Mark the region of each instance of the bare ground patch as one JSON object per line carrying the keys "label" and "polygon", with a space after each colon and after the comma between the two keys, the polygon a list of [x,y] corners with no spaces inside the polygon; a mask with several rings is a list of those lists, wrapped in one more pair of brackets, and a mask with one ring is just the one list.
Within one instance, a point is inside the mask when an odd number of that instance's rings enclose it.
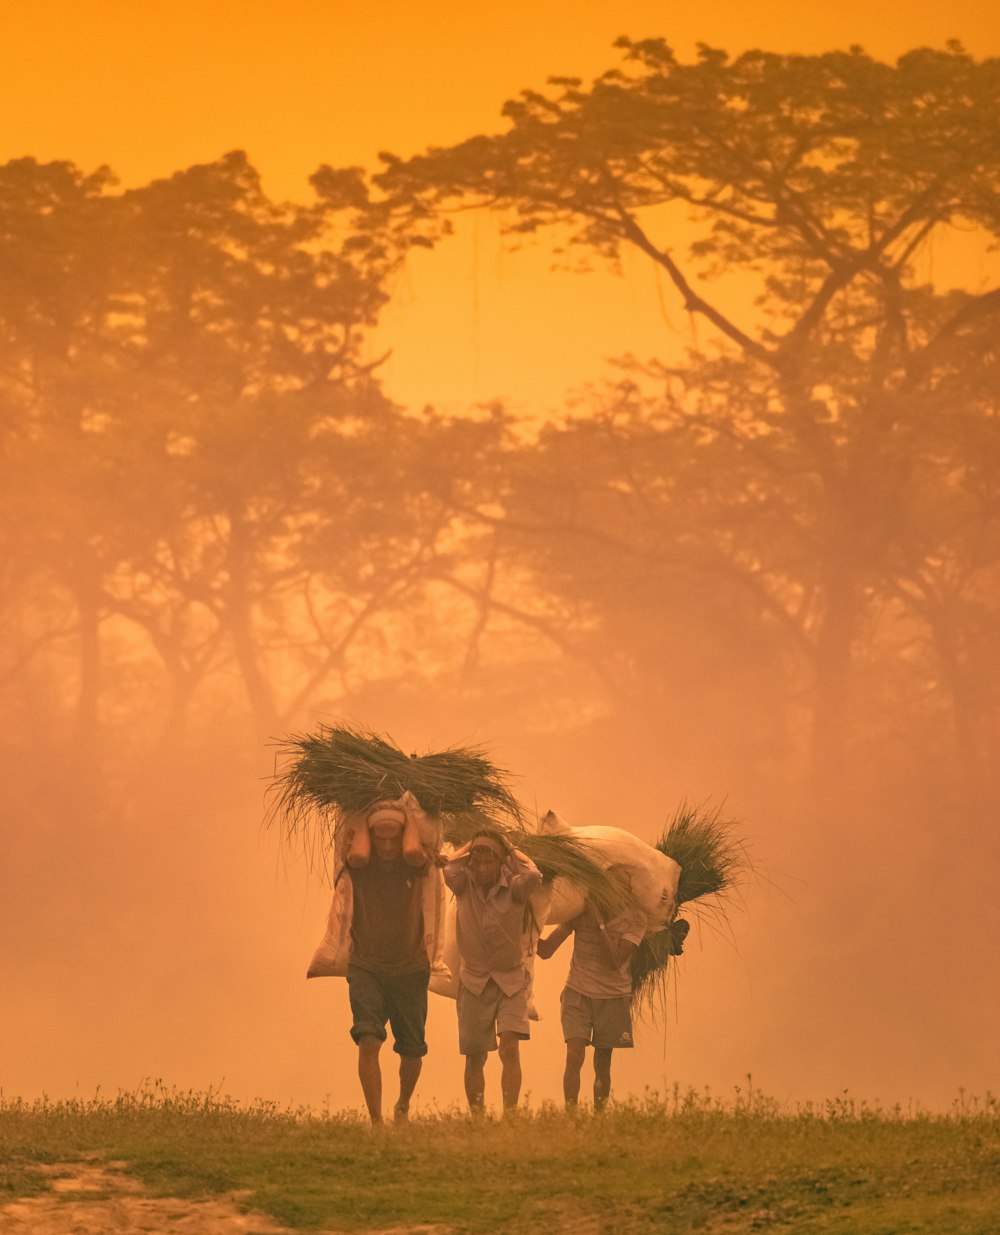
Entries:
{"label": "bare ground patch", "polygon": [[235,1197],[198,1201],[148,1196],[140,1181],[125,1173],[124,1163],[89,1160],[40,1167],[40,1172],[50,1177],[50,1193],[17,1200],[0,1206],[0,1230],[5,1235],[163,1235],[168,1231],[172,1235],[286,1235],[285,1230],[263,1215],[240,1210]]}
{"label": "bare ground patch", "polygon": [[[240,1208],[241,1193],[207,1201],[150,1196],[140,1181],[126,1172],[127,1163],[92,1159],[37,1167],[39,1173],[49,1178],[50,1193],[0,1204],[0,1234],[5,1235],[294,1235],[289,1229],[277,1225],[265,1215]],[[433,1224],[371,1230],[363,1235],[450,1235],[451,1228]],[[337,1235],[330,1230],[316,1235]]]}

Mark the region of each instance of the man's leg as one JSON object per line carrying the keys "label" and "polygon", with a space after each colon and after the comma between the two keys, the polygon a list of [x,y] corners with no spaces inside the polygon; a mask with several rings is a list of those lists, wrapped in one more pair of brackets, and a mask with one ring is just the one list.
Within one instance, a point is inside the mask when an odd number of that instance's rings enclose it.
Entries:
{"label": "man's leg", "polygon": [[574,1038],[566,1041],[566,1062],[563,1081],[564,1098],[567,1108],[577,1105],[581,1081],[581,1072],[585,1057],[587,1042],[581,1038]]}
{"label": "man's leg", "polygon": [[421,1072],[422,1066],[422,1056],[411,1056],[401,1055],[399,1069],[399,1097],[394,1108],[394,1118],[397,1122],[404,1121],[408,1118],[410,1100]]}
{"label": "man's leg", "polygon": [[382,1080],[379,1055],[382,1044],[381,1040],[372,1036],[361,1036],[358,1041],[359,1056],[358,1071],[365,1101],[372,1123],[376,1124],[382,1121],[381,1109],[382,1101]]}
{"label": "man's leg", "polygon": [[408,1118],[410,1101],[422,1068],[423,1057],[426,1053],[425,1026],[427,1011],[428,972],[394,978],[388,984],[388,1001],[389,1019],[394,1038],[394,1049],[400,1055],[399,1074],[399,1096],[394,1107],[394,1118],[398,1123]]}
{"label": "man's leg", "polygon": [[470,1110],[475,1114],[484,1111],[485,1087],[485,1067],[489,1052],[496,1049],[496,1007],[500,992],[495,982],[491,978],[479,994],[473,993],[460,982],[457,1000],[459,1051],[465,1058],[465,1090]]}
{"label": "man's leg", "polygon": [[611,1069],[613,1048],[594,1048],[594,1100],[595,1110],[603,1109],[609,1098],[611,1090]]}
{"label": "man's leg", "polygon": [[501,1031],[499,1035],[499,1054],[502,1066],[501,1081],[501,1089],[504,1108],[508,1110],[517,1106],[522,1082],[522,1074],[519,1053],[520,1034],[510,1031]]}
{"label": "man's leg", "polygon": [[487,1057],[487,1052],[467,1054],[465,1058],[465,1070],[464,1077],[466,1094],[470,1110],[474,1113],[481,1113],[484,1108],[485,1082],[485,1065]]}
{"label": "man's leg", "polygon": [[359,1049],[358,1072],[366,1105],[373,1124],[381,1122],[382,1081],[379,1057],[382,1042],[385,1038],[384,1026],[387,1018],[384,990],[375,975],[366,972],[348,973],[349,998],[353,1019],[351,1035]]}

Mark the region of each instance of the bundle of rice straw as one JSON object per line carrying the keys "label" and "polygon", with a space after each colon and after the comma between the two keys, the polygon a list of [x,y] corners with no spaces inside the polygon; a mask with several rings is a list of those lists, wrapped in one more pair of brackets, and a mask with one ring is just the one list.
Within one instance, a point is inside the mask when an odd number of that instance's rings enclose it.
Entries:
{"label": "bundle of rice straw", "polygon": [[[728,926],[728,906],[742,878],[751,869],[744,843],[736,836],[737,822],[721,818],[721,808],[693,807],[683,802],[654,847],[678,863],[681,868],[677,899],[678,909],[688,905],[698,914],[713,917],[724,927]],[[641,1012],[653,1013],[664,1008],[669,958],[678,948],[679,941],[675,923],[665,929],[645,938],[633,956],[631,967],[634,1006]]]}
{"label": "bundle of rice straw", "polygon": [[292,735],[278,751],[268,822],[281,821],[286,841],[300,840],[308,855],[317,844],[326,849],[345,819],[366,811],[379,800],[397,799],[409,789],[427,813],[453,824],[462,819],[467,827],[491,822],[499,826],[520,822],[520,806],[505,782],[507,773],[493,764],[479,748],[457,747],[420,756],[407,754],[387,736],[345,724],[322,725],[316,734]]}
{"label": "bundle of rice straw", "polygon": [[581,886],[603,912],[618,912],[622,906],[622,892],[591,857],[585,844],[568,837],[540,834],[525,828],[520,805],[507,784],[508,773],[494,764],[479,747],[456,747],[419,756],[407,754],[386,735],[343,724],[323,725],[316,734],[291,736],[278,751],[268,823],[280,823],[286,843],[300,845],[310,863],[326,870],[336,832],[350,816],[362,813],[379,800],[398,798],[408,789],[428,814],[441,819],[445,841],[458,847],[484,829],[523,851],[535,862],[547,882],[561,876]]}

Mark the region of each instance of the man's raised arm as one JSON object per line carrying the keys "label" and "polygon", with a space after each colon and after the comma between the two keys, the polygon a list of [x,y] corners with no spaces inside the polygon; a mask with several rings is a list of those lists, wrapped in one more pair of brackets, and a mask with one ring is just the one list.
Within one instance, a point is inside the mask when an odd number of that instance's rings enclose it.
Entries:
{"label": "man's raised arm", "polygon": [[406,790],[399,801],[405,816],[402,838],[402,855],[405,862],[412,867],[422,870],[426,869],[430,860],[430,855],[421,840],[419,822],[427,819],[426,813],[411,791]]}
{"label": "man's raised arm", "polygon": [[371,834],[366,817],[362,814],[356,814],[348,823],[353,829],[345,858],[346,865],[352,869],[358,869],[368,866],[371,855]]}
{"label": "man's raised arm", "polygon": [[510,873],[510,883],[512,899],[519,901],[526,900],[531,893],[541,886],[542,880],[541,872],[530,858],[523,851],[511,846],[508,862]]}
{"label": "man's raised arm", "polygon": [[471,841],[461,846],[450,858],[443,869],[443,876],[446,884],[453,893],[458,894],[466,889],[469,881],[468,856],[471,845]]}

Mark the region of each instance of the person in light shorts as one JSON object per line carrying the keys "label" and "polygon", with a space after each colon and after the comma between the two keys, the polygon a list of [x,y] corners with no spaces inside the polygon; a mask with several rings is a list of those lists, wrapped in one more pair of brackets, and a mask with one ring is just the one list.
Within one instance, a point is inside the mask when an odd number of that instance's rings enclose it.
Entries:
{"label": "person in light shorts", "polygon": [[[547,960],[572,933],[574,938],[573,957],[561,999],[561,1022],[567,1051],[563,1085],[566,1107],[576,1106],[581,1083],[581,1073],[588,1044],[594,1048],[594,1106],[598,1111],[606,1105],[611,1091],[611,1070],[613,1050],[633,1047],[631,1011],[632,988],[630,962],[646,931],[646,917],[636,910],[605,919],[588,900],[581,914],[537,942],[538,959]],[[608,872],[627,891],[630,885],[627,869],[612,866]]]}
{"label": "person in light shorts", "polygon": [[465,1056],[465,1088],[470,1111],[483,1111],[485,1094],[485,1065],[490,1052],[498,1051],[501,1063],[501,1090],[505,1110],[517,1106],[521,1087],[520,1042],[529,1038],[528,1001],[529,972],[525,963],[525,923],[529,894],[541,884],[541,874],[528,857],[510,846],[495,832],[480,833],[456,853],[444,870],[444,881],[456,897],[456,932],[460,963],[457,1003],[460,1053]]}

